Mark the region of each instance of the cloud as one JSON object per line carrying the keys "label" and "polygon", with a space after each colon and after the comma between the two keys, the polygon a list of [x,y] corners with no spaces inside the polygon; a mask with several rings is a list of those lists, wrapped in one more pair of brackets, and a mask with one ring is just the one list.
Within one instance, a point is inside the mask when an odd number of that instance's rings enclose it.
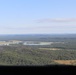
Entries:
{"label": "cloud", "polygon": [[76,18],[52,18],[48,19],[42,19],[35,21],[39,23],[50,22],[48,23],[53,22],[76,22]]}
{"label": "cloud", "polygon": [[6,27],[6,29],[11,30],[27,30],[40,28],[41,27]]}

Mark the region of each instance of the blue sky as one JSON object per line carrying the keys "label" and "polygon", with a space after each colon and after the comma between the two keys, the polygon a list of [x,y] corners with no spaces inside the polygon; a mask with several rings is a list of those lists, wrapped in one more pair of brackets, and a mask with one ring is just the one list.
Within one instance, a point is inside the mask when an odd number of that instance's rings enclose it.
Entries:
{"label": "blue sky", "polygon": [[55,34],[70,33],[76,33],[76,0],[0,0],[0,34],[46,34],[44,33],[49,34]]}

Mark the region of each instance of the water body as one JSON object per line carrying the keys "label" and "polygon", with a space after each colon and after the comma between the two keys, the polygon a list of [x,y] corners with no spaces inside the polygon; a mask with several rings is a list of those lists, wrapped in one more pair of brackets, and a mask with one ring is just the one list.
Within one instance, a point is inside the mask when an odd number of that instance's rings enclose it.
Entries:
{"label": "water body", "polygon": [[25,42],[25,43],[22,44],[25,45],[51,45],[51,43],[38,43],[40,44],[33,43],[29,43]]}

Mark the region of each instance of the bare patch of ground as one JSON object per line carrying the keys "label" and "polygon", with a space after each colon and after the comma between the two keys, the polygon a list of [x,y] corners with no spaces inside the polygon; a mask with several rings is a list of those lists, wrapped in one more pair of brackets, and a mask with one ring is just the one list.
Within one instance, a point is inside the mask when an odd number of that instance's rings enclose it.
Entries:
{"label": "bare patch of ground", "polygon": [[61,50],[58,48],[38,48],[41,50]]}
{"label": "bare patch of ground", "polygon": [[53,61],[59,64],[70,65],[76,65],[76,60],[55,60]]}

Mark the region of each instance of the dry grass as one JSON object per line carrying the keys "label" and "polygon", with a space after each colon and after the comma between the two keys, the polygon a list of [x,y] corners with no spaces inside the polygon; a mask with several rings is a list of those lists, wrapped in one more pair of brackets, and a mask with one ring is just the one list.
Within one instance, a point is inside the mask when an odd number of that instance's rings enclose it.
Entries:
{"label": "dry grass", "polygon": [[76,65],[76,60],[55,60],[53,61],[59,64],[70,65]]}
{"label": "dry grass", "polygon": [[61,50],[58,48],[38,48],[41,50]]}

